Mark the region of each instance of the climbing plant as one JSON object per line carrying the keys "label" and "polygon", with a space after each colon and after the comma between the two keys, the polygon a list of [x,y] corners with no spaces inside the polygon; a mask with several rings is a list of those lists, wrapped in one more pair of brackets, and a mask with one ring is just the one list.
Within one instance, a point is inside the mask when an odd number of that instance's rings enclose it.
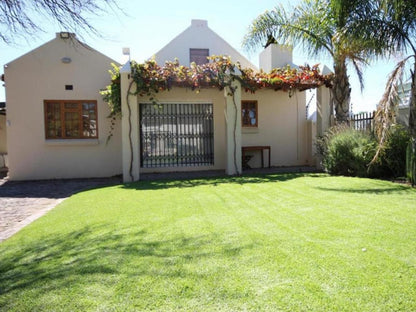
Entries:
{"label": "climbing plant", "polygon": [[[290,91],[316,88],[322,85],[330,86],[332,82],[332,75],[321,75],[317,65],[311,66],[300,66],[299,69],[288,66],[274,69],[268,73],[247,68],[242,68],[239,63],[233,63],[228,56],[212,56],[209,63],[198,65],[192,63],[189,67],[180,65],[178,61],[166,62],[164,66],[160,66],[153,60],[149,60],[143,63],[131,62],[131,78],[135,86],[131,95],[148,96],[150,101],[157,102],[156,94],[162,91],[167,91],[175,87],[186,87],[198,91],[202,88],[217,88],[221,90],[230,85],[232,80],[239,80],[244,91],[254,93],[260,89],[266,88],[276,90]],[[110,72],[112,82],[101,94],[110,107],[110,118],[118,117],[121,113],[120,70],[115,65]]]}
{"label": "climbing plant", "polygon": [[[233,63],[228,56],[211,56],[207,64],[199,65],[193,63],[188,67],[179,64],[178,60],[171,62],[166,62],[164,66],[160,66],[153,60],[149,60],[143,63],[131,62],[130,80],[127,92],[128,135],[130,148],[130,160],[129,173],[131,181],[133,181],[133,152],[131,116],[131,109],[129,101],[129,95],[144,96],[157,105],[156,94],[162,91],[167,91],[175,87],[186,87],[198,92],[203,88],[216,88],[220,90],[227,88],[227,93],[232,99],[236,110],[237,108],[235,97],[236,87],[232,85],[233,81],[239,81],[243,90],[253,93],[262,88],[287,91],[302,90],[319,87],[324,84],[330,86],[332,82],[332,75],[321,75],[316,64],[314,67],[305,66],[298,69],[289,67],[277,68],[268,73],[261,71],[257,72],[251,69],[244,68],[238,63]],[[102,93],[104,101],[108,103],[110,107],[111,128],[107,141],[112,137],[116,118],[121,116],[121,96],[120,71],[115,65],[110,72],[112,82]],[[238,172],[237,167],[236,144],[237,120],[234,120],[234,163],[236,172]]]}
{"label": "climbing plant", "polygon": [[112,120],[109,122],[111,122],[109,134],[107,138],[107,144],[113,135],[116,119],[121,116],[121,95],[120,72],[120,68],[116,64],[112,63],[112,68],[109,72],[111,79],[111,84],[107,86],[104,90],[100,91],[104,101],[107,102],[110,108],[110,113],[108,117]]}

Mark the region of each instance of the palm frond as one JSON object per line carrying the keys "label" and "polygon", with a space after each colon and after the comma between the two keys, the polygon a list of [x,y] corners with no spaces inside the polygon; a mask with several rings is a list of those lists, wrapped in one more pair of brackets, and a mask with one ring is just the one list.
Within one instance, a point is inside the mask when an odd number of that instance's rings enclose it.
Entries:
{"label": "palm frond", "polygon": [[384,147],[388,137],[390,128],[394,124],[395,120],[395,112],[396,108],[399,103],[399,94],[398,90],[403,78],[405,68],[407,61],[413,56],[409,56],[398,63],[393,71],[390,75],[388,80],[386,84],[386,88],[382,98],[379,104],[374,118],[375,126],[375,134],[379,142],[376,153],[373,159],[370,164],[375,163]]}
{"label": "palm frond", "polygon": [[364,81],[362,67],[360,61],[354,58],[351,60],[356,72],[358,79],[359,79],[360,87],[361,92],[363,92],[364,88]]}
{"label": "palm frond", "polygon": [[243,46],[248,50],[252,50],[259,46],[263,46],[272,35],[280,44],[301,45],[310,55],[327,54],[333,55],[333,48],[331,44],[332,32],[332,26],[331,21],[327,21],[328,17],[325,10],[323,10],[325,0],[314,0],[312,1],[304,1],[299,5],[291,9],[291,14],[281,5],[271,11],[267,11],[256,18],[249,27],[248,32],[243,41]]}

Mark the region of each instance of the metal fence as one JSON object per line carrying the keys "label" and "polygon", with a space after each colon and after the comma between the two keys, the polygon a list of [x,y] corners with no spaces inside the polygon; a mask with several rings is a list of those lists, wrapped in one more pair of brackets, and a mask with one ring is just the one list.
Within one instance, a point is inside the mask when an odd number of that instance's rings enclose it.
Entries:
{"label": "metal fence", "polygon": [[365,131],[373,131],[374,129],[374,118],[375,112],[368,112],[366,113],[361,113],[352,115],[351,120],[351,127],[356,130]]}
{"label": "metal fence", "polygon": [[213,104],[140,104],[140,129],[141,167],[146,168],[186,166],[195,166],[212,165],[214,162],[214,145]]}

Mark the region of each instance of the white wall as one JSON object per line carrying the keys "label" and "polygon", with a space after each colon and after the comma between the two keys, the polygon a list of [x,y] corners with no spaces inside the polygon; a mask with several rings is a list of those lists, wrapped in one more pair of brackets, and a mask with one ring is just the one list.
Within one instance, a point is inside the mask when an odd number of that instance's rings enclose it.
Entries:
{"label": "white wall", "polygon": [[189,51],[191,48],[202,49],[209,49],[209,55],[226,55],[230,56],[232,61],[235,62],[239,61],[244,68],[251,68],[256,69],[256,67],[223,39],[208,27],[207,21],[203,20],[192,20],[190,28],[189,27],[175,38],[159,51],[155,55],[155,59],[157,63],[163,65],[167,61],[172,61],[177,57],[181,65],[190,66],[189,57]]}
{"label": "white wall", "polygon": [[292,67],[297,67],[293,62],[293,58],[292,54],[293,52],[293,48],[289,46],[276,44],[271,44],[260,53],[259,58],[259,65],[262,70],[266,72],[270,72],[273,68],[281,68],[289,65]]}
{"label": "white wall", "polygon": [[[310,163],[308,131],[306,116],[306,97],[305,92],[296,92],[290,97],[288,92],[261,89],[254,94],[246,93],[242,93],[242,100],[258,100],[258,128],[242,128],[242,146],[254,146],[263,145],[271,147],[271,166],[284,166],[315,165]],[[261,166],[260,157],[260,152],[252,152],[253,157],[248,164],[253,168]],[[264,166],[268,165],[267,153],[265,150],[264,155]]]}
{"label": "white wall", "polygon": [[[108,145],[105,144],[109,129],[110,122],[107,117],[109,113],[108,105],[103,101],[98,91],[110,83],[110,77],[108,73],[112,60],[92,49],[86,47],[71,39],[60,39],[58,35],[57,38],[13,61],[5,66],[6,99],[7,103],[7,118],[10,125],[7,130],[8,141],[9,175],[11,180],[96,177],[103,177],[121,174],[121,136],[119,125],[116,125],[115,133]],[[98,130],[99,138],[90,140],[46,140],[44,124],[44,99],[96,100],[98,113]],[[64,57],[69,57],[72,61],[68,64],[64,64],[60,59]],[[73,85],[73,91],[64,90],[67,84]]]}
{"label": "white wall", "polygon": [[398,123],[406,127],[410,126],[409,125],[409,124],[410,106],[404,106],[404,107],[400,107],[398,108],[396,118]]}
{"label": "white wall", "polygon": [[[265,145],[271,146],[271,166],[280,166],[315,165],[311,153],[311,130],[306,119],[306,99],[305,92],[295,92],[290,98],[288,92],[268,90],[261,89],[254,94],[243,92],[241,96],[241,100],[258,100],[258,128],[242,128],[242,146]],[[214,107],[214,166],[196,167],[146,168],[139,169],[141,173],[159,172],[222,169],[226,169],[226,124],[224,115],[225,103],[224,93],[215,89],[202,89],[199,93],[183,88],[175,88],[170,91],[159,93],[156,99],[161,103],[213,103]],[[261,165],[259,152],[253,152],[249,165],[254,168]],[[264,165],[268,166],[266,152],[264,152]],[[139,97],[138,102],[149,102]]]}
{"label": "white wall", "polygon": [[[174,88],[170,91],[162,92],[157,94],[157,99],[159,103],[213,103],[214,135],[214,165],[210,166],[194,166],[154,168],[140,168],[140,173],[159,172],[182,171],[209,170],[218,170],[226,168],[226,126],[224,114],[225,104],[224,92],[217,89],[201,89],[199,93],[186,88]],[[138,103],[148,103],[150,102],[147,98],[138,97]]]}
{"label": "white wall", "polygon": [[331,90],[324,86],[322,86],[317,89],[316,96],[316,106],[317,116],[316,120],[317,134],[318,136],[322,136],[325,132],[325,131],[329,129],[333,123],[333,116],[331,112],[332,109]]}
{"label": "white wall", "polygon": [[7,153],[7,135],[6,116],[1,114],[0,115],[0,154],[3,154]]}

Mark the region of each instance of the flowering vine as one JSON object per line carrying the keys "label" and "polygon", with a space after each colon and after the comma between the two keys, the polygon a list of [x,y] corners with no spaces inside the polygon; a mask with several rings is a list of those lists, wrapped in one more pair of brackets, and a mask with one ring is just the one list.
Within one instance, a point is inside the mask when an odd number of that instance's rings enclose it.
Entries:
{"label": "flowering vine", "polygon": [[[254,93],[260,89],[268,89],[288,91],[303,90],[314,88],[324,85],[330,87],[332,82],[332,75],[323,75],[319,72],[318,65],[310,66],[299,66],[299,69],[288,66],[281,68],[276,68],[268,73],[262,71],[256,72],[249,68],[242,68],[239,63],[233,63],[229,57],[225,56],[213,56],[209,58],[210,62],[202,65],[197,65],[193,63],[188,67],[179,64],[177,60],[170,62],[166,62],[164,66],[160,66],[153,60],[149,60],[143,63],[131,62],[131,76],[132,80],[135,85],[133,95],[147,96],[152,101],[156,103],[156,93],[170,90],[174,87],[184,87],[199,91],[202,88],[217,88],[221,90],[230,85],[232,79],[238,80],[241,84],[243,91]],[[120,74],[119,69],[113,64],[113,69],[109,71],[113,82],[101,93],[105,102],[109,103],[110,109],[110,118],[117,118],[121,113]]]}
{"label": "flowering vine", "polygon": [[[332,80],[332,75],[321,75],[318,69],[318,64],[312,67],[306,66],[295,68],[287,67],[273,69],[270,73],[256,72],[252,69],[244,68],[238,63],[232,63],[230,58],[226,56],[211,56],[207,64],[199,65],[193,63],[188,67],[180,65],[178,61],[166,62],[164,66],[160,66],[153,60],[149,60],[143,63],[131,62],[131,77],[126,98],[128,110],[130,151],[130,165],[129,172],[131,180],[133,180],[132,168],[133,164],[133,149],[131,133],[131,109],[129,101],[129,95],[147,96],[153,103],[157,104],[156,93],[163,91],[167,91],[175,87],[184,87],[199,91],[202,88],[216,88],[220,90],[228,87],[228,95],[232,97],[235,109],[237,109],[235,98],[236,88],[232,86],[232,82],[236,80],[240,82],[241,88],[247,92],[255,93],[257,90],[265,88],[285,91],[304,90],[318,87],[322,85],[331,86]],[[103,98],[110,106],[111,127],[107,142],[112,137],[116,118],[121,116],[121,97],[120,72],[118,67],[112,64],[113,68],[110,72],[112,83],[101,92]],[[235,171],[238,172],[237,163],[236,144],[237,120],[234,120],[234,159]]]}

